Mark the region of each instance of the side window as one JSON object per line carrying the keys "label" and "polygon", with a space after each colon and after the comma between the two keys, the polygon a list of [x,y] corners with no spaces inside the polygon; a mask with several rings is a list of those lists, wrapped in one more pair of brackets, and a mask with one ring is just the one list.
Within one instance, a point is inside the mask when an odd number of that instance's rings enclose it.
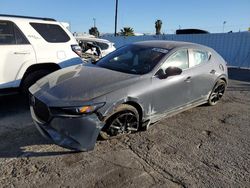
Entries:
{"label": "side window", "polygon": [[109,48],[109,45],[105,43],[100,42],[96,42],[96,44],[102,49],[100,50],[105,50]]}
{"label": "side window", "polygon": [[16,43],[15,38],[13,26],[13,23],[9,21],[0,21],[0,44],[14,44]]}
{"label": "side window", "polygon": [[199,50],[189,50],[189,67],[193,67],[200,64],[204,63],[208,61],[209,56],[208,52]]}
{"label": "side window", "polygon": [[13,22],[7,21],[0,21],[0,44],[6,44],[4,45],[13,44],[29,44],[28,40],[26,38],[20,30]]}
{"label": "side window", "polygon": [[16,25],[14,23],[14,31],[16,40],[16,44],[29,44],[29,42],[28,41],[24,35]]}
{"label": "side window", "polygon": [[44,38],[47,42],[54,43],[68,42],[70,39],[70,38],[64,30],[58,25],[54,24],[50,24],[34,23],[30,23],[31,26]]}
{"label": "side window", "polygon": [[167,68],[172,66],[173,67],[177,67],[183,69],[189,68],[188,67],[188,52],[185,48],[185,50],[180,50],[171,55],[166,61],[167,62],[164,62],[161,68],[162,69],[165,71]]}

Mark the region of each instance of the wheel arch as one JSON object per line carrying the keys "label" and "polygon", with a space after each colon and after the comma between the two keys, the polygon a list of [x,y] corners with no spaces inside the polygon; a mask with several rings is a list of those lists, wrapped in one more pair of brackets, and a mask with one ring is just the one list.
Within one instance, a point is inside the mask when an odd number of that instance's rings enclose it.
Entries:
{"label": "wheel arch", "polygon": [[133,106],[135,108],[136,108],[137,111],[139,115],[140,121],[141,123],[143,116],[143,110],[140,104],[134,101],[128,101],[122,104],[127,104]]}
{"label": "wheel arch", "polygon": [[143,117],[143,108],[139,103],[137,98],[128,97],[128,98],[121,100],[117,102],[113,105],[105,112],[105,116],[104,121],[106,121],[112,116],[115,111],[120,105],[125,104],[132,106],[136,109],[139,114],[140,121],[142,121]]}
{"label": "wheel arch", "polygon": [[49,63],[46,63],[34,64],[28,67],[25,72],[21,80],[20,87],[27,76],[28,75],[32,72],[40,70],[51,70],[49,71],[53,72],[57,70],[61,69],[59,65],[55,63],[51,63],[53,62]]}
{"label": "wheel arch", "polygon": [[226,81],[225,82],[227,86],[228,83],[228,77],[224,74],[220,75],[216,80],[215,84],[220,80]]}

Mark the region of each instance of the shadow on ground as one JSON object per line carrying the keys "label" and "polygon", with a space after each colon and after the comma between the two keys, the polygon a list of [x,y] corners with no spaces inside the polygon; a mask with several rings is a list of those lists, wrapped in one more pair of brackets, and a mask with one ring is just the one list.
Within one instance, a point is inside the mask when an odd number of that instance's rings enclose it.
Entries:
{"label": "shadow on ground", "polygon": [[[27,156],[31,157],[50,156],[66,154],[73,153],[73,151],[66,150],[60,147],[54,146],[52,142],[42,137],[38,131],[35,127],[30,116],[29,107],[27,100],[26,101],[22,95],[13,95],[9,96],[4,96],[0,97],[0,144],[0,158],[27,157]],[[55,151],[55,148],[50,152],[48,152],[48,145],[56,147],[59,151]],[[27,148],[31,147],[36,146],[36,152],[31,151]],[[47,148],[45,151],[43,151],[44,147]]]}

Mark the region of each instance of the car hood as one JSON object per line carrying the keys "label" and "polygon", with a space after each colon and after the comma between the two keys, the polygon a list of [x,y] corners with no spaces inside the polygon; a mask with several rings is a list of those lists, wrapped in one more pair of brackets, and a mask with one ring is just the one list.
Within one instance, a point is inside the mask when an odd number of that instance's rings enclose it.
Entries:
{"label": "car hood", "polygon": [[128,74],[110,70],[105,68],[99,67],[95,65],[79,65],[57,71],[45,77],[38,81],[30,88],[30,92],[38,98],[46,103],[51,106],[57,106],[72,105],[76,104],[80,101],[82,102],[89,101],[93,100],[93,99],[130,85],[141,77],[138,75]]}

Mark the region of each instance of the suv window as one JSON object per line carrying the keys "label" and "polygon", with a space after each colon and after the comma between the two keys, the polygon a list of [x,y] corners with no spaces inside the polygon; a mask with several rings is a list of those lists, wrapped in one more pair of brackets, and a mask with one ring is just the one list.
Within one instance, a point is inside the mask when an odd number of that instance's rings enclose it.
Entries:
{"label": "suv window", "polygon": [[28,40],[26,38],[20,30],[13,22],[7,21],[0,21],[0,44],[29,44]]}
{"label": "suv window", "polygon": [[171,55],[163,64],[161,67],[164,71],[169,67],[177,67],[183,69],[189,68],[188,67],[188,52],[185,48],[184,50],[180,50]]}
{"label": "suv window", "polygon": [[16,42],[16,44],[29,44],[29,41],[27,39],[17,26],[14,24],[14,30]]}
{"label": "suv window", "polygon": [[66,42],[70,40],[70,38],[64,30],[58,25],[54,24],[50,24],[34,23],[30,23],[31,26],[44,38],[47,42],[56,43]]}
{"label": "suv window", "polygon": [[99,42],[95,42],[97,46],[98,46],[102,49],[100,50],[105,50],[109,48],[109,45],[105,43]]}
{"label": "suv window", "polygon": [[15,40],[14,32],[13,27],[13,23],[8,21],[0,21],[0,44],[14,44],[16,43]]}
{"label": "suv window", "polygon": [[208,52],[199,50],[190,50],[189,57],[190,63],[190,67],[191,67],[207,62],[209,58]]}

